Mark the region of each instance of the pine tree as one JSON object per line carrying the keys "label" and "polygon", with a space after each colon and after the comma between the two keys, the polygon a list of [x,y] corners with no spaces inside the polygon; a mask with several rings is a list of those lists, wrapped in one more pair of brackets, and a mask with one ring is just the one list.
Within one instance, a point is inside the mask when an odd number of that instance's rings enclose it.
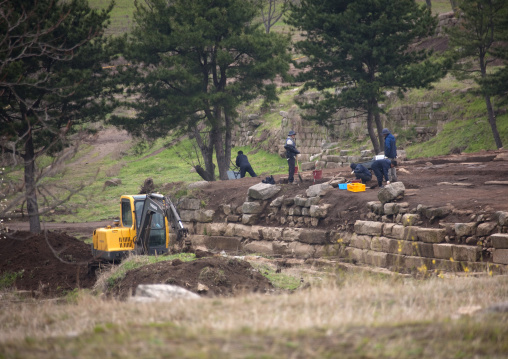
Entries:
{"label": "pine tree", "polygon": [[0,22],[0,114],[0,144],[3,152],[21,157],[24,163],[25,196],[31,232],[40,232],[39,208],[37,198],[36,159],[43,154],[50,155],[60,150],[66,143],[66,137],[84,122],[102,119],[109,110],[107,101],[110,94],[106,86],[107,77],[102,67],[107,57],[106,45],[102,37],[113,3],[104,11],[91,10],[86,0],[59,1],[43,0],[20,0],[16,1],[3,1],[0,5],[2,14]]}
{"label": "pine tree", "polygon": [[[487,68],[495,60],[495,56],[503,53],[502,48],[506,48],[506,36],[508,16],[508,2],[504,0],[459,0],[458,5],[459,24],[448,30],[451,48],[450,55],[456,63],[455,73],[464,77],[472,77],[480,84],[480,88],[486,104],[488,119],[496,146],[501,149],[502,142],[498,132],[494,110],[491,100],[491,84],[497,82],[497,78],[489,82]],[[475,75],[479,73],[479,77]]]}
{"label": "pine tree", "polygon": [[[303,73],[300,78],[306,82],[304,89],[317,88],[321,93],[321,101],[313,104],[302,104],[302,108],[313,109],[306,117],[328,125],[332,116],[338,109],[347,108],[362,111],[367,115],[367,129],[375,151],[379,152],[383,142],[379,104],[384,98],[384,89],[395,89],[400,96],[410,88],[427,87],[445,74],[441,65],[430,61],[430,53],[424,50],[416,51],[412,46],[418,40],[433,34],[437,21],[425,5],[420,7],[412,0],[302,0],[300,6],[292,6],[289,23],[303,31],[306,38],[296,44],[296,49],[308,57],[298,67],[311,69]],[[375,122],[377,133],[374,129]]]}
{"label": "pine tree", "polygon": [[176,0],[169,2],[162,0],[147,0],[144,4],[136,3],[135,21],[136,25],[124,54],[132,65],[126,68],[120,81],[125,83],[126,92],[140,97],[137,101],[126,101],[125,105],[136,109],[136,118],[117,116],[112,119],[113,123],[126,129],[133,134],[150,139],[167,136],[169,129],[184,128],[192,134],[200,149],[205,169],[197,172],[206,180],[215,180],[213,157],[215,151],[220,179],[226,179],[230,163],[232,130],[236,119],[238,105],[262,95],[268,101],[276,99],[276,88],[272,81],[279,75],[284,75],[289,68],[288,37],[273,33],[266,34],[260,25],[254,22],[259,10],[255,5],[256,0]]}

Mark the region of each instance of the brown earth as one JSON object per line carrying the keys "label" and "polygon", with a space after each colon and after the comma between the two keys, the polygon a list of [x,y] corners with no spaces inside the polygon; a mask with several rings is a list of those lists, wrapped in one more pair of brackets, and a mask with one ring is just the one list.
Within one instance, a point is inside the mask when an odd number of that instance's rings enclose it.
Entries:
{"label": "brown earth", "polygon": [[207,253],[212,257],[205,257],[189,262],[183,262],[179,259],[161,262],[145,266],[129,271],[124,278],[113,286],[108,293],[122,300],[133,294],[138,284],[169,284],[178,286],[206,297],[223,296],[227,297],[249,292],[259,292],[264,293],[274,289],[269,280],[260,273],[257,269],[253,268],[249,262],[232,258],[217,256]]}

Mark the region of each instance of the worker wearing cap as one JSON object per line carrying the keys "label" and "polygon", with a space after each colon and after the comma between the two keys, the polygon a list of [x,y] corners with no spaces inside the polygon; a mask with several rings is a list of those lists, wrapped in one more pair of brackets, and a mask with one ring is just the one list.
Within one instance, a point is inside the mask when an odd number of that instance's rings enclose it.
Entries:
{"label": "worker wearing cap", "polygon": [[[382,129],[382,134],[384,137],[384,154],[386,158],[392,160],[396,160],[397,156],[396,140],[394,136],[390,132],[387,128]],[[396,182],[397,180],[396,167],[391,167],[388,174],[390,182]]]}
{"label": "worker wearing cap", "polygon": [[296,132],[291,129],[288,134],[284,147],[286,151],[286,157],[288,161],[289,172],[288,181],[290,183],[297,183],[294,179],[296,156],[301,153],[297,150],[295,136],[296,138]]}

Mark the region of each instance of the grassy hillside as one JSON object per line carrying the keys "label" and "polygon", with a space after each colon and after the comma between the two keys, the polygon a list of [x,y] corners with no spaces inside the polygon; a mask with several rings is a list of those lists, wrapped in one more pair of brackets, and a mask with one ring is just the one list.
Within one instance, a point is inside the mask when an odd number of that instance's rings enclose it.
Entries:
{"label": "grassy hillside", "polygon": [[[66,161],[65,166],[58,166],[49,177],[43,178],[42,185],[54,188],[50,193],[61,199],[70,193],[63,187],[77,188],[81,185],[85,187],[55,211],[44,216],[44,220],[62,220],[72,222],[95,221],[113,218],[118,215],[118,201],[121,194],[136,194],[147,177],[153,178],[158,190],[176,197],[193,194],[185,190],[174,189],[165,184],[176,182],[192,182],[202,180],[191,168],[191,163],[198,163],[192,158],[194,151],[189,139],[169,145],[174,138],[170,137],[149,145],[139,145],[134,141],[126,140],[125,149],[121,154],[116,153],[106,154],[103,158],[97,149],[89,145],[81,145],[75,157]],[[449,76],[434,85],[433,90],[415,90],[408,92],[405,98],[391,103],[391,107],[422,102],[443,102],[442,111],[447,113],[449,121],[438,135],[426,143],[416,143],[414,129],[391,129],[397,134],[399,147],[405,149],[410,158],[443,155],[458,150],[466,152],[495,149],[494,142],[487,119],[485,104],[481,98],[473,92],[475,84],[471,82],[459,81]],[[287,171],[287,162],[275,154],[249,147],[233,148],[233,161],[237,150],[242,150],[247,154],[254,169],[261,178],[270,174],[281,174]],[[294,104],[293,97],[297,92],[294,88],[281,90],[280,101],[272,106],[272,110],[263,115],[264,123],[259,130],[281,128],[279,111],[288,111]],[[117,34],[127,30],[131,23],[134,2],[125,0],[117,0],[112,17],[111,34]],[[498,127],[503,143],[508,143],[508,116],[506,108],[498,112],[497,121]],[[342,147],[359,151],[361,146],[371,146],[367,138],[359,144],[354,136],[343,135]],[[18,166],[15,171],[8,173],[4,180],[11,183],[17,183],[23,178],[22,167]],[[242,112],[247,113],[260,113],[261,100],[243,106]],[[449,11],[449,1],[433,1],[433,11],[439,12]],[[113,178],[120,178],[123,185],[116,187],[104,187],[105,181]],[[38,162],[38,168],[45,168],[51,164],[51,158],[41,158]],[[105,2],[101,0],[91,0],[91,4],[98,7],[105,6]],[[84,161],[85,157],[92,160]],[[281,21],[281,28],[285,27]]]}

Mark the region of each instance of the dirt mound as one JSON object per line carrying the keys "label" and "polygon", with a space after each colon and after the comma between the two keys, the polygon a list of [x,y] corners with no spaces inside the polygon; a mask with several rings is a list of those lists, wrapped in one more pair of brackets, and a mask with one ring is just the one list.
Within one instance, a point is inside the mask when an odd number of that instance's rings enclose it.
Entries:
{"label": "dirt mound", "polygon": [[48,232],[40,234],[34,234],[23,231],[5,233],[0,240],[0,279],[17,274],[13,286],[19,290],[31,291],[34,297],[49,297],[61,295],[76,288],[91,288],[95,282],[95,277],[88,275],[87,262],[92,259],[90,246],[79,240],[64,233],[54,232]]}
{"label": "dirt mound", "polygon": [[126,276],[112,287],[108,294],[123,299],[131,295],[139,284],[170,284],[179,286],[205,297],[227,296],[233,296],[248,292],[259,292],[264,293],[273,289],[271,282],[248,262],[241,260],[219,256],[201,258],[188,262],[183,262],[179,259],[152,264],[129,271]]}

